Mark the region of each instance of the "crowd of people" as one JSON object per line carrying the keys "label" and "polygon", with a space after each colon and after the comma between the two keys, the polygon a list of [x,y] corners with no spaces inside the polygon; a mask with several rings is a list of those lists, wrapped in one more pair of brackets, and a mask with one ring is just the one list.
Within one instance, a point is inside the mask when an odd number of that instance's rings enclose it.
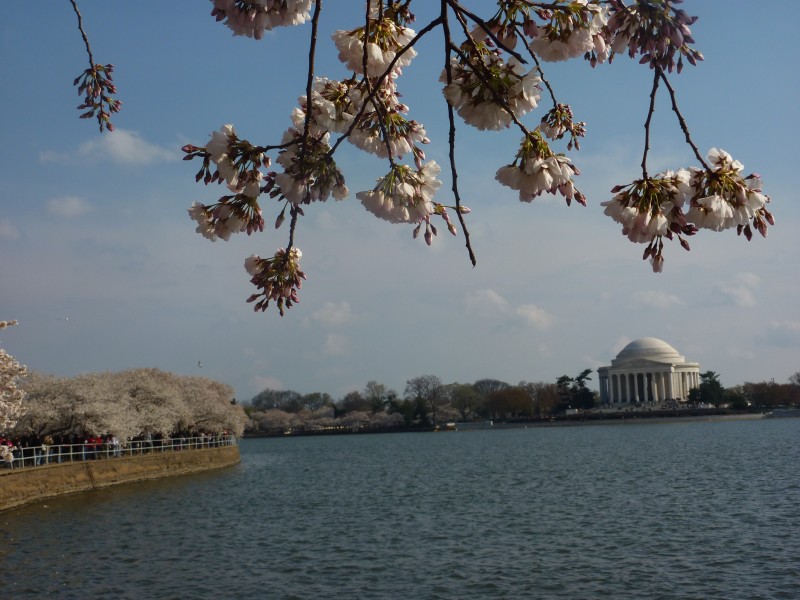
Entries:
{"label": "crowd of people", "polygon": [[56,463],[114,458],[158,451],[169,451],[230,445],[235,442],[232,432],[209,433],[202,432],[181,432],[171,436],[145,434],[122,441],[115,435],[104,435],[86,434],[82,436],[53,436],[5,437],[0,434],[0,467],[12,468],[38,466]]}

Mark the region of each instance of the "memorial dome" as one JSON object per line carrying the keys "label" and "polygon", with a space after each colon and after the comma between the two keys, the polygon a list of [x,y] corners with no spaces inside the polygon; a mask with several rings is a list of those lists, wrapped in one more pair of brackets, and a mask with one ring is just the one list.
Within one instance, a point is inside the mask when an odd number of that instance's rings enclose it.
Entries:
{"label": "memorial dome", "polygon": [[667,360],[672,361],[676,359],[682,361],[683,359],[675,349],[666,342],[657,338],[649,337],[645,337],[633,341],[626,345],[616,357],[617,361],[624,361],[636,359]]}

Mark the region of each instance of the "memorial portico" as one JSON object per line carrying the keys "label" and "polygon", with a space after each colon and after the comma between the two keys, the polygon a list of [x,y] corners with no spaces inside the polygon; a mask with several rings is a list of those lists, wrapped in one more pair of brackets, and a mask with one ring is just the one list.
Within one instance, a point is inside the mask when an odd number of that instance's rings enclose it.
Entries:
{"label": "memorial portico", "polygon": [[687,401],[690,389],[700,386],[699,364],[687,362],[674,348],[662,340],[648,337],[636,340],[628,344],[612,361],[610,366],[600,367],[598,371],[601,404],[618,404],[648,402],[658,402],[666,400]]}

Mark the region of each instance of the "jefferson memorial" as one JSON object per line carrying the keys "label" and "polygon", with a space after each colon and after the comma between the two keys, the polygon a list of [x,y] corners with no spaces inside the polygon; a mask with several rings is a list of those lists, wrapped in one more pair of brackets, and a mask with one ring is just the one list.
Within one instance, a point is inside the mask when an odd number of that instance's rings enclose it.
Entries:
{"label": "jefferson memorial", "polygon": [[688,362],[669,344],[657,338],[646,337],[630,342],[611,362],[611,366],[597,368],[599,380],[601,404],[618,404],[648,402],[658,402],[666,400],[687,401],[690,389],[700,385],[699,364]]}

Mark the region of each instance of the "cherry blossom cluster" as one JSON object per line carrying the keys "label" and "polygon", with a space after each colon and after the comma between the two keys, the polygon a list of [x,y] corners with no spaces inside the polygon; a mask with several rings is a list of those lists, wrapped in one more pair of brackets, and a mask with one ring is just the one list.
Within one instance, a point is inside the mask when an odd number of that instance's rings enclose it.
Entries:
{"label": "cherry blossom cluster", "polygon": [[[203,159],[203,165],[196,175],[196,181],[203,180],[205,184],[225,182],[233,194],[222,196],[216,204],[209,206],[195,201],[188,212],[191,218],[198,223],[196,231],[211,241],[218,239],[228,240],[233,233],[263,231],[264,221],[261,208],[257,200],[262,191],[264,177],[260,169],[270,165],[270,160],[262,148],[258,148],[246,141],[238,138],[233,125],[224,125],[220,130],[212,133],[210,141],[204,148],[191,145],[183,146],[186,161],[199,156]],[[212,163],[216,166],[212,174],[211,167]]]}
{"label": "cherry blossom cluster", "polygon": [[[641,54],[640,63],[648,63],[651,68],[656,67],[669,72],[676,68],[679,73],[683,66],[683,56],[692,66],[703,59],[702,53],[688,45],[694,42],[689,26],[697,20],[697,16],[690,16],[685,11],[672,7],[683,0],[641,1],[627,5],[620,0],[610,0],[612,15],[607,24],[608,34],[611,39],[611,48],[616,54],[626,51],[631,58]],[[678,57],[676,62],[675,57],[677,52]]]}
{"label": "cherry blossom cluster", "polygon": [[74,80],[73,85],[78,86],[78,95],[84,96],[84,102],[78,106],[78,110],[86,110],[80,116],[81,120],[96,117],[101,132],[105,129],[112,132],[115,128],[110,119],[112,114],[120,111],[122,102],[112,97],[117,91],[112,79],[113,65],[94,64]]}
{"label": "cherry blossom cluster", "polygon": [[291,119],[296,129],[301,130],[308,121],[310,135],[317,137],[322,136],[329,132],[344,133],[349,129],[355,118],[359,106],[351,97],[351,91],[358,83],[355,78],[340,81],[317,77],[312,86],[310,112],[308,98],[304,95],[299,98],[299,107],[294,108]]}
{"label": "cherry blossom cluster", "polygon": [[603,33],[607,22],[608,7],[588,0],[573,0],[562,7],[555,7],[538,11],[538,16],[546,21],[538,27],[533,19],[528,21],[524,29],[532,38],[529,46],[543,61],[556,62],[583,56],[592,60],[592,64],[605,62],[609,55],[609,50]]}
{"label": "cherry blossom cluster", "polygon": [[313,136],[304,137],[302,132],[290,127],[284,134],[281,143],[282,149],[276,161],[285,169],[273,178],[278,189],[274,191],[273,196],[279,194],[293,204],[306,204],[316,201],[326,201],[331,195],[337,200],[343,200],[349,193],[344,177],[333,159],[327,133],[318,138]]}
{"label": "cherry blossom cluster", "polygon": [[394,223],[417,223],[426,219],[434,212],[433,196],[442,183],[437,178],[441,169],[435,161],[429,161],[418,170],[406,165],[394,165],[386,176],[379,178],[375,187],[371,190],[359,192],[355,195],[367,210],[382,219]]}
{"label": "cherry blossom cluster", "polygon": [[398,100],[394,76],[385,77],[383,84],[376,89],[372,99],[367,102],[367,92],[363,88],[353,93],[356,106],[363,106],[362,114],[347,140],[364,151],[382,158],[401,158],[411,151],[418,161],[424,160],[424,153],[417,144],[426,144],[430,141],[422,124],[414,120],[409,120],[403,115],[409,112],[409,107]]}
{"label": "cherry blossom cluster", "polygon": [[222,196],[219,202],[213,205],[205,205],[195,201],[188,210],[190,217],[197,223],[196,232],[213,241],[220,239],[227,241],[232,234],[245,232],[249,235],[256,231],[264,231],[264,221],[261,208],[255,198],[242,194]]}
{"label": "cherry blossom cluster", "polygon": [[390,2],[385,6],[383,2],[374,1],[370,6],[368,27],[359,27],[352,30],[340,30],[333,33],[332,38],[339,53],[339,60],[351,71],[364,76],[364,65],[366,61],[366,75],[370,78],[378,78],[388,71],[400,72],[403,67],[407,66],[416,55],[414,48],[409,45],[415,35],[415,31],[405,26],[406,21],[413,20],[407,8],[408,3]]}
{"label": "cherry blossom cluster", "polygon": [[578,170],[565,155],[553,153],[538,129],[526,135],[513,162],[500,168],[497,172],[495,179],[503,185],[518,191],[520,201],[530,202],[544,192],[552,194],[560,193],[569,205],[573,198],[585,206],[585,196],[576,189],[571,176],[578,174]]}
{"label": "cherry blossom cluster", "polygon": [[761,192],[761,178],[757,175],[742,176],[743,165],[724,151],[712,147],[707,156],[709,168],[691,168],[665,172],[613,188],[614,198],[603,203],[605,214],[623,225],[622,233],[635,243],[648,243],[643,258],[650,259],[654,272],[661,272],[663,268],[663,238],[670,240],[677,237],[683,247],[689,251],[689,244],[683,236],[692,236],[700,229],[719,231],[736,226],[739,234],[744,233],[748,240],[752,238],[751,225],[766,238],[768,225],[774,224],[774,218],[765,206],[771,200]]}
{"label": "cherry blossom cluster", "polygon": [[[206,185],[213,182],[226,183],[230,191],[256,198],[259,194],[263,176],[260,169],[269,167],[271,163],[265,148],[254,146],[246,140],[239,140],[233,125],[225,124],[217,131],[212,132],[211,137],[205,148],[187,144],[182,149],[186,154],[184,161],[199,157],[203,159],[203,164],[195,177],[196,181],[202,180]],[[215,164],[215,170],[211,172],[211,163]]]}
{"label": "cherry blossom cluster", "polygon": [[214,6],[211,15],[229,27],[235,36],[244,36],[256,39],[262,39],[265,31],[281,26],[289,26],[302,24],[309,19],[312,0],[211,0]]}
{"label": "cherry blossom cluster", "polygon": [[654,176],[637,180],[627,185],[617,186],[611,190],[615,195],[611,200],[601,203],[605,207],[604,213],[623,225],[622,233],[635,243],[647,243],[649,247],[644,251],[643,259],[650,259],[654,272],[661,272],[663,268],[663,237],[673,240],[673,235],[677,236],[682,246],[688,250],[689,246],[684,236],[693,235],[698,229],[686,219],[683,209],[690,203],[693,191],[689,183],[689,171],[684,168],[676,172],[666,171]]}
{"label": "cherry blossom cluster", "polygon": [[[25,392],[17,387],[17,380],[27,373],[26,367],[17,362],[15,358],[0,347],[0,432],[12,428],[22,411],[22,403]],[[18,321],[0,321],[0,330],[16,325]]]}
{"label": "cherry blossom cluster", "polygon": [[540,99],[540,87],[541,79],[533,69],[526,73],[523,64],[513,57],[506,61],[498,50],[490,50],[486,45],[465,43],[464,52],[451,58],[449,73],[447,69],[442,72],[440,81],[447,82],[443,90],[446,99],[464,121],[480,130],[500,130],[509,126],[514,118],[520,117],[536,107]]}
{"label": "cherry blossom cluster", "polygon": [[690,184],[693,191],[691,206],[687,212],[687,218],[700,228],[718,231],[736,227],[739,234],[744,233],[749,241],[753,234],[751,226],[766,238],[768,225],[774,225],[774,218],[765,205],[770,202],[770,198],[762,193],[762,180],[758,174],[742,175],[744,166],[724,150],[712,148],[707,155],[707,160],[712,168],[709,170],[697,168],[690,168]]}
{"label": "cherry blossom cluster", "polygon": [[299,248],[293,247],[287,253],[286,249],[278,249],[272,258],[262,258],[254,253],[245,260],[245,269],[251,276],[251,282],[261,291],[252,295],[247,299],[248,303],[255,302],[254,311],[265,311],[271,301],[274,301],[281,315],[295,303],[299,302],[298,291],[302,286],[302,280],[306,279],[306,275],[300,268],[300,260],[302,253]]}

